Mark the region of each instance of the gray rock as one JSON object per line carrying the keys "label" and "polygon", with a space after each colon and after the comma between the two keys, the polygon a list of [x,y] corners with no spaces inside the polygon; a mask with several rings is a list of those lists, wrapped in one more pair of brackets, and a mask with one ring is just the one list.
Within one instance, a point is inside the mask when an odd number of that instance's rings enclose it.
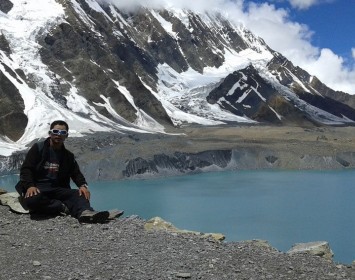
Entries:
{"label": "gray rock", "polygon": [[309,254],[322,257],[326,259],[330,259],[331,260],[334,254],[333,253],[330,247],[328,242],[324,241],[315,241],[317,242],[302,243],[298,243],[292,246],[292,247],[287,253],[291,254],[300,253],[309,253]]}
{"label": "gray rock", "polygon": [[22,206],[19,200],[20,195],[16,192],[11,192],[9,193],[1,194],[0,197],[0,204],[11,207],[9,208],[16,213],[23,214],[27,214],[30,212]]}
{"label": "gray rock", "polygon": [[207,238],[212,238],[218,241],[222,241],[226,238],[223,234],[219,233],[203,233],[195,231],[185,230],[179,229],[175,227],[172,223],[166,221],[159,217],[154,217],[146,222],[144,226],[145,229],[149,231],[154,230],[162,230],[174,233],[185,234],[192,234]]}
{"label": "gray rock", "polygon": [[182,278],[186,279],[191,278],[191,274],[189,273],[178,273],[177,272],[176,277],[181,278]]}
{"label": "gray rock", "polygon": [[38,261],[33,261],[33,265],[36,266],[41,266],[41,263]]}

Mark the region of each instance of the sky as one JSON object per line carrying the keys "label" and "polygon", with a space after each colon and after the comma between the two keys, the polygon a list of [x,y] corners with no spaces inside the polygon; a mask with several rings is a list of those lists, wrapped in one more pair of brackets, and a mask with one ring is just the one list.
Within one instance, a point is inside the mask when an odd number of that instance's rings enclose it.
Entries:
{"label": "sky", "polygon": [[296,65],[316,76],[324,83],[333,89],[355,94],[355,38],[354,34],[355,22],[355,0],[192,0],[98,0],[102,2],[114,2],[116,6],[125,7],[139,4],[156,8],[170,6],[181,8],[189,8],[196,11],[219,9],[226,13],[233,21],[243,24],[255,34],[263,39],[273,49],[280,52]]}

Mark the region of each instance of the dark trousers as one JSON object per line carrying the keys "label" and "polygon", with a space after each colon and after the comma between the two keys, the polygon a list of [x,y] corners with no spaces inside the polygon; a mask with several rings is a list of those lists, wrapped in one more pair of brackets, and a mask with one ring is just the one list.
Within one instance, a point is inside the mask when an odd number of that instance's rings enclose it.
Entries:
{"label": "dark trousers", "polygon": [[91,206],[89,201],[83,196],[79,196],[79,192],[77,189],[73,189],[56,187],[48,187],[44,188],[40,188],[40,193],[36,195],[26,198],[24,198],[24,202],[30,211],[35,213],[40,214],[56,215],[63,212],[63,203],[67,206],[72,216],[78,218],[83,210],[93,210]]}

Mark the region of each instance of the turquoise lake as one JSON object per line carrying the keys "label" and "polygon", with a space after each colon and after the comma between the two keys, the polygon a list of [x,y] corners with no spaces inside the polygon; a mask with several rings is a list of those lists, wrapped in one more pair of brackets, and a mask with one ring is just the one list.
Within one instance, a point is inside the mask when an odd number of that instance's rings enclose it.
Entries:
{"label": "turquoise lake", "polygon": [[[132,215],[138,215],[146,220],[157,215],[174,224],[177,228],[207,232],[216,232],[223,233],[226,237],[226,241],[236,241],[252,239],[260,239],[267,240],[274,247],[281,251],[285,252],[290,249],[293,244],[298,243],[316,241],[328,241],[335,255],[334,260],[338,262],[349,264],[355,259],[355,221],[354,217],[355,209],[355,170],[345,171],[245,171],[219,172],[145,180],[100,181],[90,183],[93,208],[100,210],[116,208],[125,210],[125,216]],[[2,176],[0,180],[0,187],[13,191],[13,186],[17,179],[13,176]]]}

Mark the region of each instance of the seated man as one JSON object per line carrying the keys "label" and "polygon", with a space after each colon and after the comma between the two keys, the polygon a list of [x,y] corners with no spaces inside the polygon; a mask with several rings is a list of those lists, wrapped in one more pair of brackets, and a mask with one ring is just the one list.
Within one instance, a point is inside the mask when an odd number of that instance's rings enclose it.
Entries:
{"label": "seated man", "polygon": [[[110,213],[106,211],[95,212],[90,205],[90,192],[88,188],[86,180],[81,172],[73,154],[65,148],[64,142],[68,135],[69,127],[65,121],[57,120],[50,125],[49,136],[45,141],[34,144],[30,149],[27,154],[20,170],[20,181],[15,187],[22,197],[23,203],[28,209],[32,213],[55,215],[60,214],[70,214],[81,222],[88,223],[103,223],[108,220]],[[71,189],[70,184],[70,178],[77,185],[78,189]],[[119,215],[124,213],[120,210]]]}

